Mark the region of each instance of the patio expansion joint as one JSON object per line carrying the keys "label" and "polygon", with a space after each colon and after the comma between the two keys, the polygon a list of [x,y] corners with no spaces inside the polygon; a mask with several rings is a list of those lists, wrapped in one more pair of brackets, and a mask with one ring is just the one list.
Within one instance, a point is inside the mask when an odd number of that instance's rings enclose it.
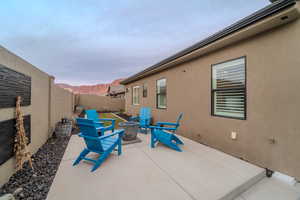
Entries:
{"label": "patio expansion joint", "polygon": [[197,198],[196,198],[185,189],[180,183],[176,181],[176,179],[171,176],[168,172],[161,167],[160,167],[158,163],[153,160],[146,152],[141,149],[143,148],[134,147],[138,149],[142,152],[142,153],[146,155],[146,157],[148,157],[154,164],[156,166],[164,173],[178,186],[193,200],[197,200]]}

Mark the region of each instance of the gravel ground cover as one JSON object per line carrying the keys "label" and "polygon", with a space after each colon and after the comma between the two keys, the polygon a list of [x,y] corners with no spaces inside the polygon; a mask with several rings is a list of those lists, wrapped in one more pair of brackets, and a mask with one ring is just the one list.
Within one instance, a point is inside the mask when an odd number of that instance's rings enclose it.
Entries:
{"label": "gravel ground cover", "polygon": [[[0,196],[8,193],[13,194],[16,200],[26,199],[27,200],[42,200],[46,199],[49,190],[58,168],[68,143],[70,137],[58,137],[52,136],[32,157],[34,170],[30,169],[28,162],[24,164],[24,168],[16,173],[10,177],[9,181],[0,188]],[[74,134],[79,131],[76,130],[72,132]]]}

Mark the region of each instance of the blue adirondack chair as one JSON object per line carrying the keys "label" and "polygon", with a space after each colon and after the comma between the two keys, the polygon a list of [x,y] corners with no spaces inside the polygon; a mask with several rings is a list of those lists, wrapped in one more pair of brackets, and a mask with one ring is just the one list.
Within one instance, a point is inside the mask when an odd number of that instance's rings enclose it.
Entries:
{"label": "blue adirondack chair", "polygon": [[[104,125],[99,125],[99,123],[98,123],[93,120],[91,120],[94,124],[98,133],[98,136],[100,136],[104,135],[106,131],[110,131],[112,129],[109,129],[103,126]],[[76,122],[79,127],[79,124],[86,123],[86,120],[88,119],[82,118],[78,118],[77,117]]]}
{"label": "blue adirondack chair", "polygon": [[[100,133],[100,135],[103,135],[105,131],[110,130],[113,132],[115,127],[115,119],[101,118],[99,118],[99,115],[96,110],[87,110],[85,111],[87,115],[87,117],[88,119],[93,120]],[[111,122],[111,125],[107,126],[104,126],[104,122],[107,121]]]}
{"label": "blue adirondack chair", "polygon": [[[119,155],[121,155],[122,151],[121,146],[121,140],[123,133],[124,135],[124,130],[122,129],[117,130],[110,134],[103,136],[99,136],[97,130],[96,126],[93,120],[86,119],[82,119],[78,120],[77,118],[77,123],[80,129],[81,133],[79,133],[79,137],[83,138],[86,144],[86,148],[82,151],[76,160],[74,161],[73,166],[77,165],[81,160],[86,160],[91,162],[94,163],[93,168],[92,166],[91,172],[95,171],[114,150],[117,146],[118,154]],[[95,160],[90,158],[86,157],[90,152],[94,152],[100,154],[100,157]]]}
{"label": "blue adirondack chair", "polygon": [[163,143],[165,145],[173,149],[181,152],[182,151],[179,145],[183,145],[184,144],[175,134],[175,133],[178,128],[180,124],[181,123],[179,123],[183,115],[181,112],[177,119],[176,123],[164,122],[158,122],[157,121],[156,126],[150,126],[151,132],[151,147],[154,148],[156,143],[159,142]]}
{"label": "blue adirondack chair", "polygon": [[149,126],[150,126],[152,116],[151,115],[151,108],[147,107],[143,107],[140,109],[139,116],[133,117],[129,120],[134,121],[139,121],[139,124],[140,132],[147,134]]}

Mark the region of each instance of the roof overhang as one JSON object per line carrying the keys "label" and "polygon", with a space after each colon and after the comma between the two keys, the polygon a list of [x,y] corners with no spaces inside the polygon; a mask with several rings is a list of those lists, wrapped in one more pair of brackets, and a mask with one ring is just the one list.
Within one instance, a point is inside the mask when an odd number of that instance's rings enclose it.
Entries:
{"label": "roof overhang", "polygon": [[180,64],[212,52],[220,49],[258,34],[280,26],[286,24],[299,18],[300,14],[299,8],[295,0],[283,0],[272,4],[241,20],[234,24],[211,36],[188,48],[156,64],[124,80],[120,83],[125,85],[145,77],[176,66]]}

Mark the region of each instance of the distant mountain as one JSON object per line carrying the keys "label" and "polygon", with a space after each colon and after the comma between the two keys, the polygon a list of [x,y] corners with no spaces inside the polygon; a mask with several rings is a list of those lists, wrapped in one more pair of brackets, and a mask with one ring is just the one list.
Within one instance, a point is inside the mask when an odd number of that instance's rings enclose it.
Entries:
{"label": "distant mountain", "polygon": [[109,87],[109,86],[114,85],[120,85],[120,82],[125,79],[116,79],[118,80],[114,80],[112,83],[104,84],[89,85],[73,86],[68,84],[62,83],[57,83],[56,85],[62,88],[70,90],[75,93],[78,94],[93,94],[97,95],[102,96],[106,95],[107,91]]}

